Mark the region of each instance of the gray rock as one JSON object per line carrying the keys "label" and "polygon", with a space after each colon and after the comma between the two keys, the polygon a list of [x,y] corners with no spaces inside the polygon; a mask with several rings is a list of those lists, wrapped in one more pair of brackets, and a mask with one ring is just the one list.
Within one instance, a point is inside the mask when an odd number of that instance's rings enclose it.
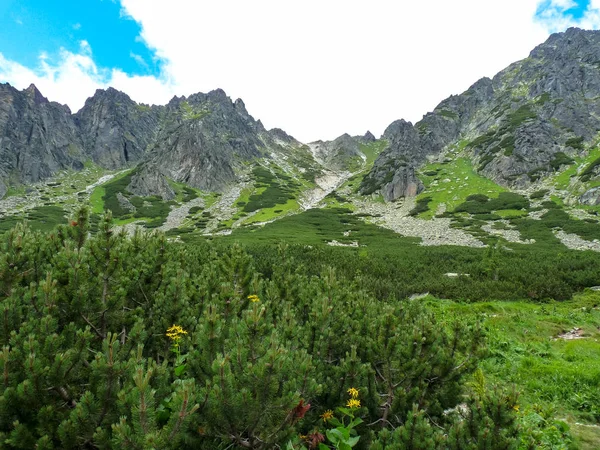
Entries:
{"label": "gray rock", "polygon": [[160,120],[161,107],[150,107],[146,105],[139,105],[133,101],[125,94],[112,88],[106,90],[98,89],[92,98],[88,98],[84,106],[75,116],[75,120],[79,127],[86,151],[93,161],[102,166],[111,169],[116,169],[129,166],[142,160],[147,150],[155,140]]}
{"label": "gray rock", "polygon": [[118,192],[116,196],[120,206],[125,209],[131,212],[135,212],[136,211],[136,207],[120,192]]}
{"label": "gray rock", "polygon": [[175,197],[175,193],[162,173],[159,168],[150,163],[146,163],[137,168],[131,177],[131,181],[127,188],[128,191],[138,196],[146,196],[157,195],[163,198],[163,200],[170,200]]}
{"label": "gray rock", "polygon": [[0,84],[0,178],[1,182],[0,197],[7,192],[9,178],[13,184],[29,184],[37,182],[52,175],[58,171],[71,168],[81,168],[86,158],[78,131],[68,107],[48,101],[33,84],[21,92],[7,84]]}
{"label": "gray rock", "polygon": [[386,201],[392,201],[398,198],[415,196],[423,190],[423,186],[415,174],[415,168],[423,162],[428,152],[424,147],[422,139],[417,130],[410,122],[402,120],[393,123],[384,131],[383,138],[388,141],[388,146],[378,157],[371,171],[363,180],[360,189],[363,194],[368,194],[380,190]]}
{"label": "gray rock", "polygon": [[260,134],[268,134],[263,126],[248,114],[240,99],[234,104],[221,89],[205,94],[199,93],[186,98],[174,98],[166,107],[162,128],[147,159],[152,165],[145,170],[155,169],[168,178],[208,191],[221,191],[236,180],[235,169],[245,161],[262,156],[263,143],[260,138]]}
{"label": "gray rock", "polygon": [[363,154],[359,146],[363,143],[363,137],[353,137],[346,133],[331,141],[318,141],[310,144],[316,149],[318,158],[324,166],[336,171],[354,171],[362,162]]}
{"label": "gray rock", "polygon": [[363,137],[362,135],[362,141],[366,143],[373,142],[377,140],[375,136],[369,131],[367,131]]}
{"label": "gray rock", "polygon": [[578,201],[582,204],[592,206],[600,205],[600,187],[596,187],[589,190],[582,195]]}

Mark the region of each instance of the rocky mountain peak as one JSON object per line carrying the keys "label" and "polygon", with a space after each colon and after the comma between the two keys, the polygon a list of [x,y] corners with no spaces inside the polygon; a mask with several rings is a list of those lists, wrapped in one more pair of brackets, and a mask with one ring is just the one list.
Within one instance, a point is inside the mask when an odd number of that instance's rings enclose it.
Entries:
{"label": "rocky mountain peak", "polygon": [[32,99],[35,104],[38,105],[46,103],[49,103],[48,99],[41,94],[41,93],[36,86],[32,83],[28,88],[24,90],[24,91],[29,98]]}
{"label": "rocky mountain peak", "polygon": [[298,143],[298,141],[293,137],[280,128],[274,128],[270,130],[269,129],[269,134],[276,139],[277,139],[286,143]]}
{"label": "rocky mountain peak", "polygon": [[372,142],[376,141],[376,137],[369,131],[367,131],[363,137],[362,137],[365,142]]}
{"label": "rocky mountain peak", "polygon": [[415,133],[412,123],[402,119],[393,122],[387,127],[383,134],[384,139],[388,139],[402,138]]}

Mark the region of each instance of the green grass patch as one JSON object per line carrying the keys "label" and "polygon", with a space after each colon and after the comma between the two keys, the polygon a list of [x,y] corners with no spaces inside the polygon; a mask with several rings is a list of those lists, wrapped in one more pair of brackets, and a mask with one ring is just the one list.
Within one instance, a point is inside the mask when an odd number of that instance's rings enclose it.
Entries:
{"label": "green grass patch", "polygon": [[[587,181],[583,178],[587,178],[588,182],[594,169],[600,160],[600,147],[595,147],[589,151],[588,155],[584,157],[574,157],[574,164],[570,166],[565,170],[561,172],[553,178],[553,183],[557,189],[567,190],[569,186],[572,178],[577,177],[577,169],[580,167],[585,167],[581,174],[583,182]],[[587,172],[587,174],[583,174]]]}
{"label": "green grass patch", "polygon": [[415,207],[409,212],[410,217],[411,216],[416,216],[425,212],[429,211],[429,204],[432,200],[432,198],[428,196],[426,196],[418,199],[417,199]]}
{"label": "green grass patch", "polygon": [[[466,201],[467,197],[474,194],[484,194],[488,196],[495,196],[506,190],[487,178],[476,173],[469,159],[460,157],[447,164],[428,164],[423,167],[419,176],[427,189],[417,198],[431,197],[429,210],[419,216],[423,218],[432,218],[440,204],[444,203],[447,210],[451,211],[460,204]],[[451,180],[445,184],[444,180]]]}
{"label": "green grass patch", "polygon": [[[600,419],[600,395],[597,388],[600,377],[600,309],[600,294],[589,292],[576,296],[572,301],[541,304],[522,302],[490,302],[467,305],[432,299],[427,303],[442,316],[458,316],[473,322],[481,321],[486,331],[488,342],[488,354],[480,366],[489,382],[498,383],[507,387],[514,385],[520,393],[519,417],[524,425],[533,420],[543,419],[553,426],[561,426],[553,422],[563,418],[569,425],[572,433],[582,448],[600,448],[600,434],[596,431],[590,433],[588,427],[576,427],[575,422],[597,424]],[[558,336],[580,327],[584,339],[566,340]],[[562,439],[550,446],[551,436],[540,437],[539,448],[561,448]]]}
{"label": "green grass patch", "polygon": [[373,166],[373,164],[381,152],[386,148],[388,144],[387,140],[380,139],[367,144],[360,144],[360,150],[366,157],[365,165],[365,169],[368,170]]}
{"label": "green grass patch", "polygon": [[507,209],[505,210],[498,210],[494,211],[494,213],[504,219],[509,218],[525,217],[529,213],[525,210],[511,209]]}

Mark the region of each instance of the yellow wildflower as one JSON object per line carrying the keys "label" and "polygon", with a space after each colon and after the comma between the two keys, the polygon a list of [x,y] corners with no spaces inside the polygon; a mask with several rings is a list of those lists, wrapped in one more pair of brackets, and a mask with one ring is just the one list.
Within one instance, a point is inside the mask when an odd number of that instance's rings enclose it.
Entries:
{"label": "yellow wildflower", "polygon": [[352,387],[347,390],[349,391],[347,391],[351,398],[355,399],[358,398],[359,392],[359,390],[353,387]]}
{"label": "yellow wildflower", "polygon": [[348,400],[348,401],[346,406],[349,408],[360,408],[361,405],[359,400],[353,398],[353,399]]}
{"label": "yellow wildflower", "polygon": [[324,422],[325,422],[330,419],[333,418],[333,411],[331,410],[326,410],[320,417],[322,418]]}
{"label": "yellow wildflower", "polygon": [[183,335],[188,334],[181,326],[177,325],[173,325],[173,326],[167,329],[167,331],[166,336],[175,343],[178,343],[181,339]]}
{"label": "yellow wildflower", "polygon": [[514,404],[513,409],[515,412],[519,412],[520,407],[517,403],[517,405],[515,405]]}
{"label": "yellow wildflower", "polygon": [[251,302],[255,303],[260,301],[260,298],[256,295],[249,295],[248,298]]}

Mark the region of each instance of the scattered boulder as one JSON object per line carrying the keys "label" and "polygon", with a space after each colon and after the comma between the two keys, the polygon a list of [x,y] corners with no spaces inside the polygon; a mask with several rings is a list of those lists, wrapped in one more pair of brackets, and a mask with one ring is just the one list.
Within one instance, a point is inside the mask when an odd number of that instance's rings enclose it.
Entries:
{"label": "scattered boulder", "polygon": [[581,204],[592,206],[600,205],[600,186],[591,189],[586,192],[578,199]]}
{"label": "scattered boulder", "polygon": [[135,212],[136,211],[136,207],[120,192],[118,192],[116,196],[120,206],[124,209],[125,209],[131,212]]}
{"label": "scattered boulder", "polygon": [[580,328],[576,327],[569,331],[561,334],[556,337],[555,340],[561,339],[566,340],[574,340],[581,339],[585,338],[584,333],[584,331]]}

